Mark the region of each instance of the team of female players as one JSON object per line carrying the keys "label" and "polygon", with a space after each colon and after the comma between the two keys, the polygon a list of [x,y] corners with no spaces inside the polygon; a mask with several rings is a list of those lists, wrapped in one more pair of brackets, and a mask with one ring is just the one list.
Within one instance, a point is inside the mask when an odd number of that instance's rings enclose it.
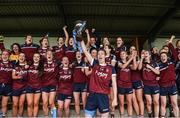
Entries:
{"label": "team of female players", "polygon": [[142,50],[139,55],[134,45],[130,47],[128,52],[121,37],[118,37],[116,41],[116,48],[112,48],[107,37],[103,38],[101,47],[98,44],[94,32],[94,28],[91,33],[86,29],[87,39],[87,43],[81,40],[81,45],[83,50],[83,54],[74,47],[74,42],[72,37],[70,39],[65,26],[63,28],[66,38],[60,37],[57,40],[58,46],[49,47],[48,37],[43,37],[40,41],[40,46],[34,44],[31,36],[28,34],[25,38],[25,44],[21,45],[16,43],[12,44],[12,50],[11,52],[5,49],[2,42],[0,46],[2,50],[0,65],[0,93],[2,96],[2,116],[6,116],[9,96],[12,96],[12,117],[23,116],[25,101],[27,102],[27,112],[29,117],[38,117],[39,105],[42,99],[43,112],[45,117],[49,117],[49,111],[53,117],[60,116],[70,117],[70,104],[73,97],[74,99],[76,115],[79,117],[81,115],[80,104],[82,101],[85,117],[92,117],[98,115],[102,117],[108,117],[110,113],[112,118],[114,115],[114,111],[117,104],[119,104],[119,110],[120,116],[124,116],[125,101],[127,105],[127,113],[130,118],[133,114],[133,108],[138,117],[143,117],[145,105],[146,105],[147,111],[149,117],[165,117],[166,113],[167,95],[169,97],[174,117],[179,117],[179,110],[177,100],[177,91],[175,75],[175,67],[176,61],[180,59],[180,40],[177,41],[177,49],[174,49],[172,42],[175,36],[172,36],[165,46],[161,49],[159,54],[153,53],[156,51],[154,47],[151,54],[148,50]]}

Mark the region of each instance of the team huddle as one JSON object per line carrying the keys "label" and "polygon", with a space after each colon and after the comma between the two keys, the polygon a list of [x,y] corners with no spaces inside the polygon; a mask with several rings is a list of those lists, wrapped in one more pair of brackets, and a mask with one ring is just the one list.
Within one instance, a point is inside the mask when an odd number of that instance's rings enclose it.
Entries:
{"label": "team huddle", "polygon": [[[66,37],[58,37],[57,42],[57,46],[49,46],[48,36],[45,36],[39,41],[40,45],[33,43],[32,35],[27,35],[25,38],[25,43],[21,45],[17,43],[12,43],[11,50],[7,50],[4,45],[3,40],[0,41],[1,56],[0,61],[0,93],[2,97],[1,116],[5,117],[8,109],[8,102],[11,97],[12,103],[12,117],[23,117],[24,105],[27,104],[27,113],[28,117],[38,117],[39,105],[42,101],[43,116],[48,117],[50,113],[53,118],[58,117],[70,117],[70,105],[73,99],[77,118],[81,116],[81,102],[84,111],[85,117],[93,117],[97,116],[104,117],[115,117],[115,107],[118,105],[120,116],[124,117],[125,111],[125,104],[127,104],[127,113],[130,118],[133,114],[134,111],[137,117],[144,117],[144,109],[146,108],[149,117],[164,117],[167,115],[166,110],[166,104],[169,103],[170,115],[174,117],[179,117],[179,110],[177,101],[180,84],[179,80],[180,64],[180,40],[177,40],[176,47],[175,49],[172,43],[175,36],[172,36],[160,50],[160,51],[154,46],[150,51],[146,50],[138,52],[135,46],[131,46],[128,51],[121,36],[116,38],[116,46],[113,47],[110,43],[108,37],[102,38],[102,43],[97,39],[94,28],[90,32],[87,28],[85,31],[87,37],[87,41],[81,40],[82,54],[74,45],[74,41],[72,37],[70,37],[67,31],[67,26],[62,27]],[[168,98],[170,102],[166,102]]]}

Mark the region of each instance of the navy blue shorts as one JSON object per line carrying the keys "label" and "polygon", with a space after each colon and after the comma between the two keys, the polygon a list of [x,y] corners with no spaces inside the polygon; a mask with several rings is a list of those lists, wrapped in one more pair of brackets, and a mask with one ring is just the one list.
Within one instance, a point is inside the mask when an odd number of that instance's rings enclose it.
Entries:
{"label": "navy blue shorts", "polygon": [[26,94],[26,88],[22,88],[24,89],[13,90],[15,89],[12,90],[12,96],[21,96],[22,94]]}
{"label": "navy blue shorts", "polygon": [[56,86],[44,86],[46,87],[42,87],[41,90],[43,92],[47,92],[48,93],[57,91],[56,90]]}
{"label": "navy blue shorts", "polygon": [[173,95],[176,95],[178,93],[177,90],[177,86],[175,85],[168,87],[160,87],[160,95],[162,96],[171,95],[169,96]]}
{"label": "navy blue shorts", "polygon": [[36,94],[37,93],[41,93],[41,89],[33,88],[29,86],[26,88],[26,93],[32,93]]}
{"label": "navy blue shorts", "polygon": [[73,86],[73,91],[76,92],[86,92],[87,90],[87,84],[85,83],[74,83]]}
{"label": "navy blue shorts", "polygon": [[133,89],[137,90],[138,89],[142,89],[143,87],[142,81],[140,80],[132,83],[133,85]]}
{"label": "navy blue shorts", "polygon": [[148,95],[158,94],[160,91],[160,87],[158,86],[150,86],[144,85],[144,94],[150,94]]}
{"label": "navy blue shorts", "polygon": [[108,94],[92,93],[90,93],[87,99],[87,102],[85,108],[85,114],[91,116],[95,116],[96,112],[96,109],[98,109],[100,113],[105,113],[109,112],[109,99]]}
{"label": "navy blue shorts", "polygon": [[67,99],[72,99],[72,95],[62,94],[63,93],[58,93],[57,98],[58,101],[65,101]]}
{"label": "navy blue shorts", "polygon": [[133,88],[128,88],[118,87],[118,94],[132,94],[133,92]]}
{"label": "navy blue shorts", "polygon": [[0,95],[5,96],[10,96],[12,91],[12,90],[11,86],[3,83],[1,83],[0,86]]}

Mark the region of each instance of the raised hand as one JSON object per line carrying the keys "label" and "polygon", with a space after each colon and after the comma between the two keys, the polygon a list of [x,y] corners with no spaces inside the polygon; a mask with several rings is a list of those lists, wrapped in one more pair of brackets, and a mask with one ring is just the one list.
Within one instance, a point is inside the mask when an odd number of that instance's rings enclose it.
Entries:
{"label": "raised hand", "polygon": [[66,24],[63,28],[63,30],[66,30],[67,28]]}
{"label": "raised hand", "polygon": [[85,30],[86,34],[89,34],[89,30],[87,29]]}

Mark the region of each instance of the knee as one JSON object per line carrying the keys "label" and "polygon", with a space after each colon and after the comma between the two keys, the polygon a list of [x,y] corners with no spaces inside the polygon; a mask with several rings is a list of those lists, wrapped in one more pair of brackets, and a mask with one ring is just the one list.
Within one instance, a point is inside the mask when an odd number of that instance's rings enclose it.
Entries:
{"label": "knee", "polygon": [[159,106],[159,100],[154,100],[153,102],[154,106]]}
{"label": "knee", "polygon": [[35,102],[34,105],[34,107],[38,107],[39,105],[39,103]]}
{"label": "knee", "polygon": [[63,111],[63,107],[58,107],[58,111]]}
{"label": "knee", "polygon": [[75,106],[79,106],[80,104],[79,100],[78,102],[77,100],[75,103]]}
{"label": "knee", "polygon": [[52,108],[55,106],[54,102],[53,102],[48,105]]}
{"label": "knee", "polygon": [[3,109],[5,107],[7,107],[7,103],[3,103],[2,101],[2,105]]}
{"label": "knee", "polygon": [[175,101],[171,101],[171,104],[173,108],[179,107],[178,106],[176,101]]}
{"label": "knee", "polygon": [[20,100],[19,103],[19,107],[23,107],[24,105],[25,100],[23,99],[24,100]]}
{"label": "knee", "polygon": [[128,105],[132,105],[132,99],[128,99],[126,100],[127,104]]}
{"label": "knee", "polygon": [[124,102],[120,101],[119,100],[119,105],[120,107],[124,107]]}
{"label": "knee", "polygon": [[28,107],[30,108],[34,107],[33,106],[32,102],[31,105],[29,102]]}
{"label": "knee", "polygon": [[138,103],[144,102],[143,101],[143,100],[142,96],[138,96],[137,99]]}
{"label": "knee", "polygon": [[18,103],[13,103],[13,107],[16,108],[18,107]]}
{"label": "knee", "polygon": [[66,111],[69,110],[69,105],[68,105],[64,107],[65,112]]}
{"label": "knee", "polygon": [[146,102],[147,106],[151,106],[152,104],[152,102],[148,100],[147,99],[147,104]]}
{"label": "knee", "polygon": [[43,102],[43,107],[48,107],[48,102]]}
{"label": "knee", "polygon": [[166,107],[166,103],[165,102],[161,102],[161,107],[165,108]]}

